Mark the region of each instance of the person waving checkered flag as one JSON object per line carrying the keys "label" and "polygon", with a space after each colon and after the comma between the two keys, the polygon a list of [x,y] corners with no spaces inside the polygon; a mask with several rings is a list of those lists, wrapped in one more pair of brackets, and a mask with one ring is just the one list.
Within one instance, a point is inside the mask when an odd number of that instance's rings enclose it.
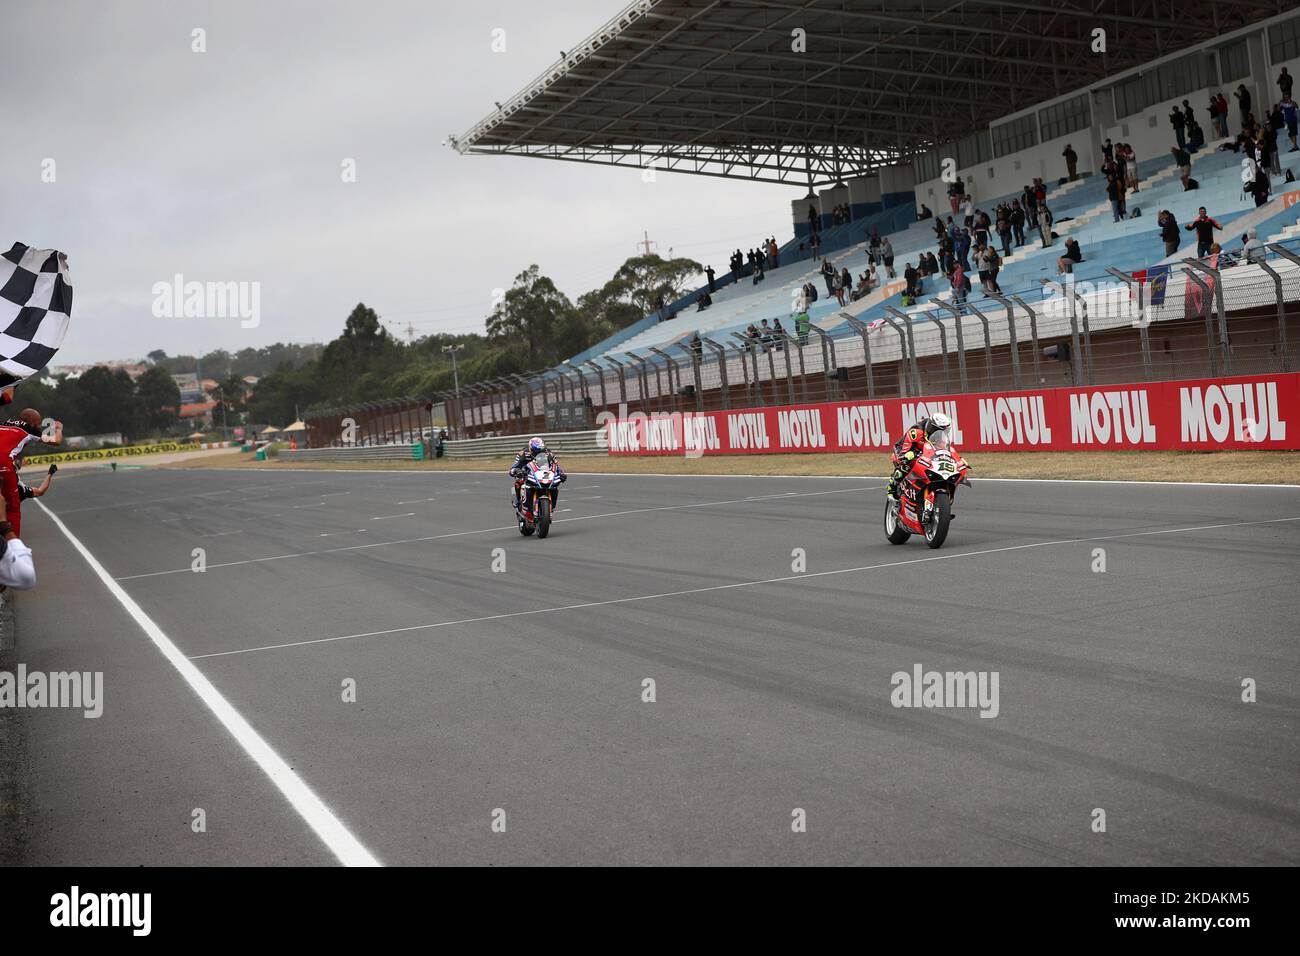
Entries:
{"label": "person waving checkered flag", "polygon": [[0,389],[5,389],[34,375],[47,366],[63,342],[70,319],[72,296],[66,254],[53,250],[33,249],[16,241],[12,248],[0,258]]}

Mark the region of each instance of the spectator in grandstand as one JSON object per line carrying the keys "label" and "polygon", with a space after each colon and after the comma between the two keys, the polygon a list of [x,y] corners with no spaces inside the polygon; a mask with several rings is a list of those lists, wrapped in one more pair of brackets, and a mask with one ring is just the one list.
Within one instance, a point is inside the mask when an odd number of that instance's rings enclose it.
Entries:
{"label": "spectator in grandstand", "polygon": [[1191,158],[1189,153],[1181,145],[1178,147],[1172,147],[1170,151],[1178,168],[1180,178],[1184,191],[1188,189],[1191,176]]}
{"label": "spectator in grandstand", "polygon": [[1251,112],[1251,97],[1249,92],[1245,86],[1241,83],[1233,95],[1238,101],[1238,107],[1242,120],[1243,126],[1254,122]]}
{"label": "spectator in grandstand", "polygon": [[821,243],[819,234],[814,232],[810,237],[809,244],[812,257],[816,258],[819,252]]}
{"label": "spectator in grandstand", "polygon": [[1222,231],[1223,227],[1218,221],[1207,215],[1206,207],[1202,206],[1199,210],[1197,218],[1185,226],[1185,230],[1197,232],[1197,258],[1205,258],[1210,252],[1210,248],[1214,241],[1213,233],[1215,230]]}
{"label": "spectator in grandstand", "polygon": [[1252,227],[1243,238],[1243,254],[1245,262],[1250,263],[1263,262],[1266,258],[1266,253],[1264,245],[1258,238],[1257,229]]}
{"label": "spectator in grandstand", "polygon": [[886,270],[887,276],[892,279],[897,277],[894,267],[895,256],[893,248],[888,236],[883,238],[880,251],[881,258]]}
{"label": "spectator in grandstand", "polygon": [[828,296],[834,294],[832,278],[835,274],[835,269],[828,259],[823,258],[819,269],[824,281]]}
{"label": "spectator in grandstand", "polygon": [[1287,67],[1283,66],[1276,82],[1282,94],[1283,99],[1288,99],[1292,96],[1293,79],[1288,72]]}
{"label": "spectator in grandstand", "polygon": [[816,234],[819,230],[819,217],[815,206],[810,204],[807,216],[811,233]]}
{"label": "spectator in grandstand", "polygon": [[1174,130],[1178,148],[1181,149],[1186,149],[1185,129],[1186,119],[1182,111],[1176,107],[1171,110],[1169,121]]}
{"label": "spectator in grandstand", "polygon": [[768,238],[768,255],[770,263],[770,267],[774,269],[779,267],[779,248],[773,236]]}
{"label": "spectator in grandstand", "polygon": [[832,271],[830,279],[831,290],[839,305],[845,305],[849,289],[845,284],[843,280],[843,273]]}
{"label": "spectator in grandstand", "polygon": [[1100,149],[1103,155],[1103,166],[1108,163],[1112,162],[1114,157],[1114,148],[1111,141],[1108,137]]}
{"label": "spectator in grandstand", "polygon": [[[1202,148],[1205,144],[1204,132],[1198,123],[1190,117],[1187,125],[1188,133],[1188,149],[1194,151]],[[1189,118],[1190,116],[1190,107],[1189,109]]]}
{"label": "spectator in grandstand", "polygon": [[1220,122],[1220,127],[1222,131],[1222,136],[1226,138],[1231,135],[1228,125],[1228,115],[1229,109],[1227,100],[1221,90],[1217,95],[1217,99]]}
{"label": "spectator in grandstand", "polygon": [[703,348],[703,344],[698,331],[696,331],[690,341],[689,347],[697,359],[702,358]]}
{"label": "spectator in grandstand", "polygon": [[706,291],[702,291],[697,300],[697,311],[703,311],[712,305],[712,299],[710,294]]}
{"label": "spectator in grandstand", "polygon": [[761,325],[759,338],[765,350],[771,347],[772,339],[772,330],[768,319],[761,320]]}
{"label": "spectator in grandstand", "polygon": [[1180,234],[1177,221],[1171,212],[1167,209],[1161,211],[1157,218],[1157,224],[1160,228],[1165,247],[1165,256],[1169,257],[1177,252],[1180,244]]}
{"label": "spectator in grandstand", "polygon": [[715,275],[715,271],[711,265],[706,267],[705,272],[708,283],[708,292],[712,293],[716,291]]}
{"label": "spectator in grandstand", "polygon": [[971,238],[967,229],[959,229],[957,238],[954,241],[954,247],[953,252],[956,259],[961,265],[964,271],[968,271],[970,267],[968,257],[971,246]]}
{"label": "spectator in grandstand", "polygon": [[1083,261],[1079,244],[1075,239],[1067,237],[1065,243],[1065,253],[1057,259],[1058,274],[1068,274],[1073,272],[1073,265]]}
{"label": "spectator in grandstand", "polygon": [[877,229],[873,227],[870,232],[868,239],[868,260],[872,263],[880,262],[881,238]]}
{"label": "spectator in grandstand", "polygon": [[933,213],[924,202],[923,204],[922,202],[920,211],[917,216],[917,221],[923,221],[933,217]]}
{"label": "spectator in grandstand", "polygon": [[991,237],[992,224],[989,215],[981,210],[976,210],[974,227],[973,232],[973,239],[976,245],[981,246],[988,245]]}
{"label": "spectator in grandstand", "polygon": [[1212,130],[1216,138],[1223,138],[1225,135],[1222,129],[1221,117],[1219,113],[1218,101],[1215,95],[1211,93],[1206,110],[1210,116]]}
{"label": "spectator in grandstand", "polygon": [[959,315],[964,315],[967,294],[971,288],[970,281],[966,276],[965,271],[959,263],[953,270],[950,277],[950,281],[953,301],[956,306]]}
{"label": "spectator in grandstand", "polygon": [[1045,201],[1040,201],[1038,205],[1038,218],[1037,222],[1040,235],[1044,248],[1050,247],[1053,242],[1052,224],[1053,220],[1052,214]]}
{"label": "spectator in grandstand", "polygon": [[752,323],[747,328],[745,334],[746,338],[752,343],[757,344],[760,340],[760,333],[758,327]]}
{"label": "spectator in grandstand", "polygon": [[951,212],[955,215],[959,212],[960,204],[965,191],[963,182],[960,177],[954,182],[949,184],[947,191],[951,208]]}
{"label": "spectator in grandstand", "polygon": [[1021,204],[1019,199],[1013,199],[1009,214],[1009,222],[1018,247],[1025,245],[1025,234],[1024,229],[1026,221],[1025,211]]}
{"label": "spectator in grandstand", "polygon": [[[916,289],[922,275],[910,261],[906,267],[903,274],[905,282],[905,294],[914,298],[916,294]],[[924,259],[921,264],[924,268]]]}
{"label": "spectator in grandstand", "polygon": [[979,246],[974,256],[977,273],[983,292],[987,295],[993,291],[990,284],[992,276],[992,264],[995,254],[988,246]]}
{"label": "spectator in grandstand", "polygon": [[967,230],[973,225],[975,209],[970,195],[965,195],[962,200],[961,207],[961,213]]}
{"label": "spectator in grandstand", "polygon": [[1119,149],[1123,156],[1125,173],[1129,190],[1135,192],[1139,191],[1139,181],[1137,164],[1132,144],[1120,144]]}
{"label": "spectator in grandstand", "polygon": [[783,351],[786,343],[786,336],[785,331],[778,316],[774,321],[772,329],[771,340],[776,351]]}
{"label": "spectator in grandstand", "polygon": [[1281,175],[1279,140],[1285,127],[1284,117],[1280,104],[1275,104],[1268,114],[1266,125],[1263,132],[1266,161],[1265,165],[1273,175]]}
{"label": "spectator in grandstand", "polygon": [[1118,222],[1122,219],[1120,201],[1120,187],[1118,177],[1112,174],[1107,177],[1106,191],[1112,210],[1113,222]]}
{"label": "spectator in grandstand", "polygon": [[805,307],[796,317],[795,321],[796,335],[801,346],[805,346],[808,344],[811,327],[810,317],[807,312],[806,302]]}
{"label": "spectator in grandstand", "polygon": [[1020,201],[1024,209],[1027,220],[1031,223],[1037,222],[1037,201],[1035,192],[1030,186],[1026,185],[1023,189]]}
{"label": "spectator in grandstand", "polygon": [[949,216],[946,223],[941,219],[936,216],[933,226],[937,239],[942,240],[952,226],[952,220]]}
{"label": "spectator in grandstand", "polygon": [[1296,152],[1298,148],[1297,143],[1297,128],[1298,110],[1296,102],[1288,95],[1283,100],[1280,105],[1284,125],[1292,147],[1290,152]]}
{"label": "spectator in grandstand", "polygon": [[940,270],[938,262],[934,253],[926,253],[927,265],[927,275],[933,275],[938,274]]}
{"label": "spectator in grandstand", "polygon": [[1078,158],[1077,153],[1073,150],[1071,145],[1067,144],[1062,154],[1066,162],[1069,181],[1075,181],[1077,178],[1077,162]]}

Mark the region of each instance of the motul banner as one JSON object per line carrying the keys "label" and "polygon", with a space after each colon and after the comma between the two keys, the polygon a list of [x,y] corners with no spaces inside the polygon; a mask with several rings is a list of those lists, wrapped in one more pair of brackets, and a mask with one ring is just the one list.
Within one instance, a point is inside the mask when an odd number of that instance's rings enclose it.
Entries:
{"label": "motul banner", "polygon": [[1300,373],[1152,383],[804,405],[698,413],[638,415],[604,421],[604,437],[611,455],[701,455],[886,451],[908,426],[936,411],[952,418],[954,444],[967,451],[1008,451],[1300,449],[1300,415]]}

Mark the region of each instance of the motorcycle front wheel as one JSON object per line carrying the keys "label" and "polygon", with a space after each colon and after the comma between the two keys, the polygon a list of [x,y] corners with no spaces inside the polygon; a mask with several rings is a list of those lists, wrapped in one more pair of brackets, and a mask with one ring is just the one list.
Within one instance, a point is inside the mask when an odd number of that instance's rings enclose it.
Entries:
{"label": "motorcycle front wheel", "polygon": [[934,507],[930,520],[925,526],[925,535],[928,546],[933,549],[941,547],[945,540],[947,535],[951,518],[951,502],[948,492],[944,490],[935,490]]}
{"label": "motorcycle front wheel", "polygon": [[536,525],[537,535],[541,540],[548,536],[551,520],[551,503],[549,496],[538,494],[536,501],[536,514],[537,518]]}

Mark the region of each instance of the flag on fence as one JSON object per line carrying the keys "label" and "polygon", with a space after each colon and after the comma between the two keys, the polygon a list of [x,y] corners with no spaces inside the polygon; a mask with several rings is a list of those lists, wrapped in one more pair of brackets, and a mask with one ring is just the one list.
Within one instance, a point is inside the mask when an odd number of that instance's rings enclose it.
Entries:
{"label": "flag on fence", "polygon": [[0,258],[0,388],[6,388],[35,374],[46,367],[63,342],[70,319],[72,300],[72,287],[69,281],[66,255],[57,251],[33,249],[16,241],[12,248]]}

